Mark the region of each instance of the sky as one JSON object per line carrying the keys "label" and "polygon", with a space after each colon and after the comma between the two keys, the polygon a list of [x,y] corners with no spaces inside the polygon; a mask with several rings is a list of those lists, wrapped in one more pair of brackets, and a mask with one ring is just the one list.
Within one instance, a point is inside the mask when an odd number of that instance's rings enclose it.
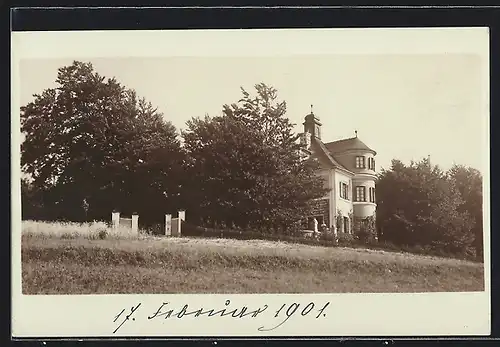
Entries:
{"label": "sky", "polygon": [[482,99],[484,84],[481,80],[481,61],[479,56],[472,54],[356,54],[324,55],[233,57],[163,57],[36,59],[22,59],[19,66],[20,80],[20,101],[22,106],[33,100],[33,95],[54,86],[58,68],[70,64],[75,60],[91,62],[98,73],[107,77],[114,77],[128,88],[133,88],[155,106],[179,129],[185,128],[186,121],[193,117],[220,115],[223,104],[237,102],[241,95],[240,86],[253,94],[255,84],[263,82],[277,89],[279,99],[287,102],[287,115],[296,125],[296,131],[302,131],[304,118],[310,111],[312,103],[314,112],[322,123],[321,136],[324,143],[354,136],[356,129],[360,139],[377,152],[377,169],[389,167],[392,159],[399,159],[406,163],[429,156],[432,163],[447,169],[455,163],[475,167],[483,172],[484,160],[484,106]]}

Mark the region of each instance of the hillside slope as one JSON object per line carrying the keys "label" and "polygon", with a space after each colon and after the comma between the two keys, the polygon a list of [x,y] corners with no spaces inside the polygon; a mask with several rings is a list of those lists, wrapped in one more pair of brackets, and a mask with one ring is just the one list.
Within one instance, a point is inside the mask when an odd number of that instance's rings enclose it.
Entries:
{"label": "hillside slope", "polygon": [[286,293],[395,292],[484,291],[483,264],[451,259],[369,250],[342,248],[331,248],[263,241],[245,241],[217,239],[163,238],[89,240],[84,238],[70,239],[30,236],[22,236],[22,268],[23,294],[41,294],[182,293]]}

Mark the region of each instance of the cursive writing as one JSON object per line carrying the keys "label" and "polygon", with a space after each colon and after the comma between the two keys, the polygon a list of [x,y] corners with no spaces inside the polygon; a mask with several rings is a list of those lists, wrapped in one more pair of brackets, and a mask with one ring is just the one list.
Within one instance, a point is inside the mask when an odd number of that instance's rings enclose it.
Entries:
{"label": "cursive writing", "polygon": [[[281,327],[293,317],[311,317],[308,319],[318,319],[326,317],[326,309],[330,306],[330,302],[323,303],[319,305],[313,302],[305,303],[294,302],[286,304],[282,304],[277,310],[270,309],[267,304],[261,306],[250,308],[247,306],[238,306],[232,305],[230,300],[225,300],[223,306],[218,308],[195,307],[185,304],[180,308],[171,307],[171,303],[167,302],[163,302],[151,314],[146,317],[148,321],[154,320],[181,319],[189,317],[193,318],[204,317],[209,318],[226,317],[226,319],[236,319],[240,320],[246,318],[252,319],[263,316],[267,314],[269,319],[276,322],[267,327],[263,325],[257,328],[259,332],[267,332]],[[113,322],[118,324],[113,333],[116,333],[127,321],[135,321],[137,316],[136,312],[142,304],[140,303],[135,306],[131,307],[128,311],[124,308],[113,318]],[[271,318],[268,314],[272,314]]]}
{"label": "cursive writing", "polygon": [[[217,316],[219,317],[230,316],[234,318],[243,318],[247,316],[256,317],[260,314],[267,310],[268,305],[264,305],[264,306],[251,311],[245,306],[239,308],[235,308],[231,310],[224,308],[219,310],[211,309],[204,310],[204,308],[200,308],[190,311],[189,310],[189,305],[184,305],[177,313],[174,309],[164,310],[169,303],[167,302],[162,304],[152,316],[148,316],[148,319],[154,319],[158,317],[164,317],[165,320],[172,317],[181,318],[185,316],[191,316],[198,317],[206,315],[208,317],[212,317]],[[225,300],[225,306],[230,306],[230,300]]]}
{"label": "cursive writing", "polygon": [[[260,331],[270,331],[275,329],[281,326],[289,320],[298,310],[302,306],[298,303],[295,302],[288,306],[288,308],[284,311],[286,318],[277,325],[270,328],[266,328],[262,326],[257,329]],[[312,301],[304,307],[300,313],[303,318],[313,311],[315,305]],[[325,309],[330,305],[328,301],[322,308],[317,311],[318,312],[315,317],[317,319],[321,317],[326,317]],[[280,308],[276,313],[274,317],[277,318],[281,315],[282,310],[286,307],[287,304],[283,304]]]}
{"label": "cursive writing", "polygon": [[[134,307],[132,307],[129,314],[125,316],[123,320],[121,322],[113,332],[114,333],[115,333],[122,327],[124,323],[128,321],[139,307],[140,307],[141,303],[140,303]],[[113,322],[116,322],[122,315],[125,311],[125,309],[123,309],[116,317],[115,315]],[[135,318],[133,318],[131,319],[135,321]]]}

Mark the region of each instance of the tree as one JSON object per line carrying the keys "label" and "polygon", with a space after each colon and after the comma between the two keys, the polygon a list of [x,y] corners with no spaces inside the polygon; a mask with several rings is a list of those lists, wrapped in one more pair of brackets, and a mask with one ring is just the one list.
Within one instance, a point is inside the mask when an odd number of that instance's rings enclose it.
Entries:
{"label": "tree", "polygon": [[427,158],[419,162],[412,162],[407,166],[397,160],[393,160],[390,170],[382,170],[377,185],[378,198],[377,215],[377,220],[382,230],[381,240],[391,242],[399,245],[420,246],[427,246],[442,250],[448,253],[465,253],[472,242],[472,230],[473,223],[468,212],[459,209],[463,202],[454,180],[450,180],[448,175],[436,166],[431,166]]}
{"label": "tree", "polygon": [[463,203],[459,206],[459,210],[463,212],[467,212],[472,218],[474,222],[473,232],[474,236],[474,242],[473,244],[476,250],[476,255],[482,257],[483,253],[483,215],[482,174],[476,169],[460,165],[454,165],[448,172],[450,179],[453,180],[461,196]]}
{"label": "tree", "polygon": [[254,98],[242,88],[243,98],[236,103],[223,106],[223,115],[218,117],[193,118],[188,124],[187,130],[183,133],[185,150],[188,156],[191,199],[197,205],[190,208],[206,223],[215,223],[244,228],[259,228],[267,231],[292,232],[301,218],[309,212],[311,199],[323,196],[325,192],[322,181],[315,173],[315,163],[303,159],[300,153],[302,146],[298,142],[298,135],[293,132],[293,125],[286,116],[286,102],[277,102],[277,90],[262,83],[255,86],[257,94]]}
{"label": "tree", "polygon": [[92,64],[74,61],[72,65],[60,68],[56,80],[58,87],[44,90],[40,95],[34,95],[34,101],[21,108],[21,124],[25,139],[21,146],[23,171],[31,177],[33,185],[45,212],[40,218],[79,220],[90,219],[107,219],[115,207],[126,213],[139,212],[145,217],[151,211],[165,208],[169,201],[168,197],[178,194],[179,185],[175,178],[179,171],[182,155],[175,128],[149,103],[137,97],[135,91],[124,87],[114,78],[106,78],[94,72]]}

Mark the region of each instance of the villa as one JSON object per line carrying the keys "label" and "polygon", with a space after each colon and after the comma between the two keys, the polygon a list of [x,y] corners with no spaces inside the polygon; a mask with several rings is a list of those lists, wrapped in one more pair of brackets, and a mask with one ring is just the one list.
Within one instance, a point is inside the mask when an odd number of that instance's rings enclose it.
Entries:
{"label": "villa", "polygon": [[305,117],[304,131],[301,135],[301,141],[304,145],[308,156],[312,156],[318,159],[320,166],[319,175],[324,179],[325,187],[329,189],[327,195],[316,200],[313,215],[307,217],[308,230],[317,230],[323,226],[336,234],[341,233],[354,234],[356,221],[365,221],[369,217],[375,217],[376,205],[375,191],[376,175],[376,169],[375,160],[376,152],[370,148],[357,137],[357,131],[355,137],[329,142],[323,142],[321,138],[321,124],[319,118],[312,112]]}

